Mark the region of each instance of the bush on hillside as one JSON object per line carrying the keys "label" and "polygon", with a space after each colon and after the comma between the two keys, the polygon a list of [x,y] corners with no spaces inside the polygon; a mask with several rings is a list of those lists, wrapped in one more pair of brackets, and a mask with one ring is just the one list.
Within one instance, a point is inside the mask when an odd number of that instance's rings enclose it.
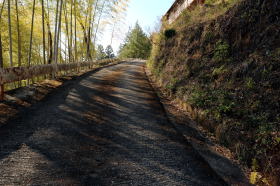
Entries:
{"label": "bush on hillside", "polygon": [[164,34],[167,39],[174,37],[176,34],[176,30],[174,29],[169,29],[165,30]]}

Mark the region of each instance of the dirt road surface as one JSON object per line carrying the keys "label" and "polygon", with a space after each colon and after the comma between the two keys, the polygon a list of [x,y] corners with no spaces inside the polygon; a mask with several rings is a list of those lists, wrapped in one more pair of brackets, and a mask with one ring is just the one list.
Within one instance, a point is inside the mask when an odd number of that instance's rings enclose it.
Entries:
{"label": "dirt road surface", "polygon": [[177,185],[212,186],[226,185],[212,170],[173,127],[167,118],[163,108],[145,76],[143,62],[127,62],[106,68],[88,74],[83,77],[70,82],[53,93],[41,102],[33,106],[17,118],[10,121],[4,126],[0,128],[0,185],[102,185],[106,186],[113,185],[165,185]]}

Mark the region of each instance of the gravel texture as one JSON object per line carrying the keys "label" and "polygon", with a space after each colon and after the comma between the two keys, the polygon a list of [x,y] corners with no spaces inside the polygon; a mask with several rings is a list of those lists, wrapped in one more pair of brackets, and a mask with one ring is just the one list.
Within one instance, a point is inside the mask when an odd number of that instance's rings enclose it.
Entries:
{"label": "gravel texture", "polygon": [[0,185],[130,185],[191,185],[212,186],[226,185],[200,156],[172,126],[168,120],[162,106],[144,74],[144,62],[126,62],[121,64],[105,68],[88,74],[76,80],[72,80],[39,103],[28,109],[18,117],[12,120],[0,129]]}

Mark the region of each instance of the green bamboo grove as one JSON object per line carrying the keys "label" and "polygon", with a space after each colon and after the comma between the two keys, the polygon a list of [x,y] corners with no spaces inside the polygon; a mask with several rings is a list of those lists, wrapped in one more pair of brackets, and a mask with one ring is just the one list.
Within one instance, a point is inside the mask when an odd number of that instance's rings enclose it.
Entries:
{"label": "green bamboo grove", "polygon": [[129,1],[130,0],[2,0],[0,3],[0,68],[27,66],[31,66],[45,64],[54,64],[65,63],[84,62],[92,60],[96,58],[96,43],[105,28],[111,27],[112,32],[111,37],[112,41],[116,33],[115,27],[123,20]]}

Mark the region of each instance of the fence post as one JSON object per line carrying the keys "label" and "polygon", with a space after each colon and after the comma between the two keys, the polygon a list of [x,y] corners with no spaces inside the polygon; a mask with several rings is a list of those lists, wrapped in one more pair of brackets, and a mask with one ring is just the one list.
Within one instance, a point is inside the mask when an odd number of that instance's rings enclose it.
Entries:
{"label": "fence post", "polygon": [[0,101],[3,101],[4,99],[4,85],[2,83],[0,86]]}

